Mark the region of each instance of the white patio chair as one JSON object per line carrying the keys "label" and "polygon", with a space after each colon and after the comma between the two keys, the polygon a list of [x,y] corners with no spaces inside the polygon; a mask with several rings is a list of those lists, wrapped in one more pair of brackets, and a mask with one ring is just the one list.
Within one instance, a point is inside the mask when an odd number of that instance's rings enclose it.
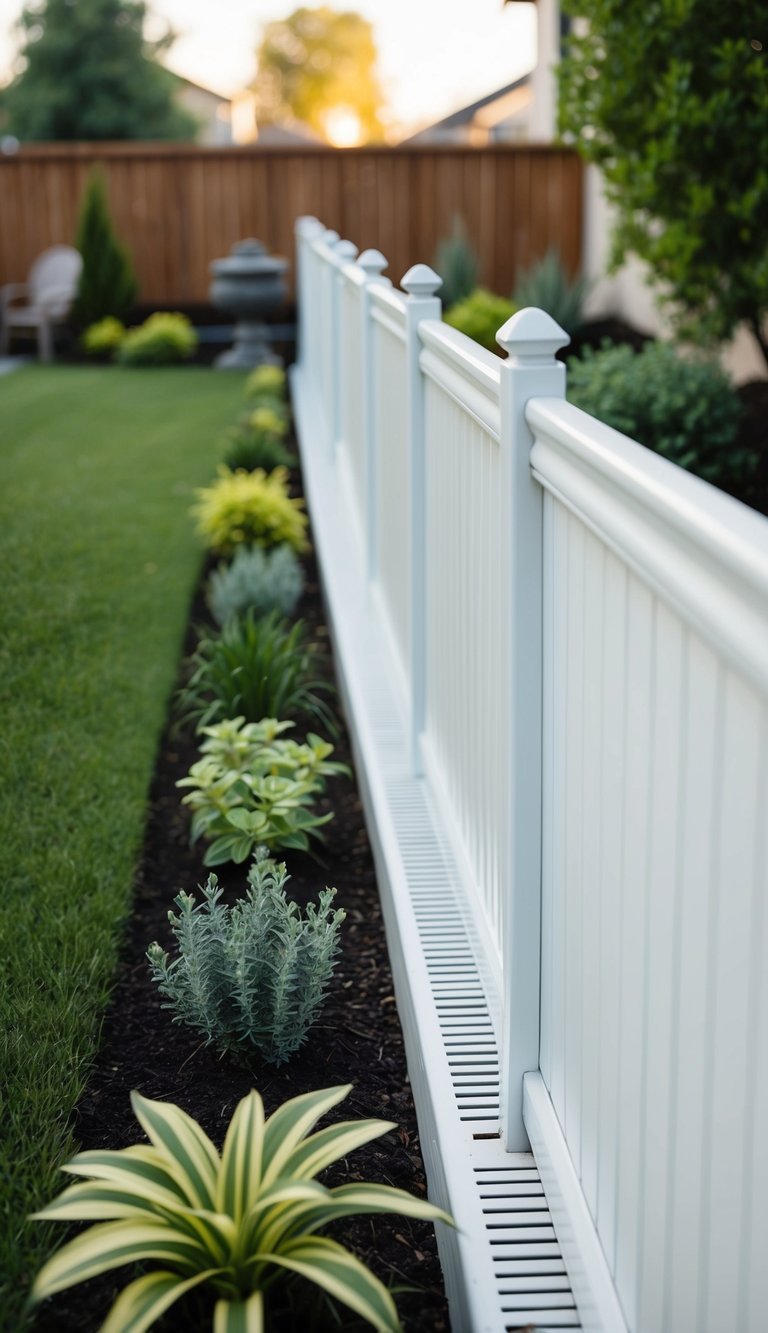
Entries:
{"label": "white patio chair", "polygon": [[8,352],[12,330],[24,331],[29,335],[36,333],[39,358],[45,362],[53,360],[53,326],[66,318],[75,296],[82,265],[82,258],[79,252],[70,246],[58,245],[46,250],[36,259],[29,273],[27,282],[22,284],[8,284],[0,288],[0,355]]}

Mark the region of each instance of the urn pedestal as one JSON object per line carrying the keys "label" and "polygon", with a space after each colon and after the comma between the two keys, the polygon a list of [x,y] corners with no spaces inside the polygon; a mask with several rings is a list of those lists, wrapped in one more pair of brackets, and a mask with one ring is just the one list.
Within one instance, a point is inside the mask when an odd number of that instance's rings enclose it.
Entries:
{"label": "urn pedestal", "polygon": [[267,326],[263,321],[265,317],[276,312],[285,303],[287,290],[284,276],[288,266],[287,259],[269,254],[258,240],[248,239],[234,245],[229,256],[213,261],[210,266],[213,278],[209,291],[210,302],[217,308],[235,315],[236,320],[234,345],[218,356],[215,362],[216,368],[249,370],[263,364],[282,365],[282,361],[269,347]]}

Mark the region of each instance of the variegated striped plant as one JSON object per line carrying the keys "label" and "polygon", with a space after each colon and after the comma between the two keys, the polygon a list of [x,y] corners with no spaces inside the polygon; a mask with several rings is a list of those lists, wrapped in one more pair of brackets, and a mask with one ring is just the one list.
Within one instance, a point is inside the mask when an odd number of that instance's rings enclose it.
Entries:
{"label": "variegated striped plant", "polygon": [[197,1285],[208,1284],[217,1292],[212,1333],[260,1333],[264,1326],[264,1292],[284,1269],[303,1275],[386,1333],[401,1329],[392,1296],[370,1270],[335,1240],[315,1233],[329,1222],[357,1213],[397,1212],[410,1217],[451,1222],[445,1211],[389,1186],[363,1183],[327,1188],[314,1179],[319,1171],[395,1126],[382,1120],[345,1121],[310,1134],[319,1118],[348,1095],[351,1084],[308,1093],[286,1102],[266,1121],[261,1096],[254,1090],[236,1107],[220,1155],[199,1125],[178,1107],[132,1094],[132,1107],[151,1144],[114,1151],[87,1151],[76,1156],[63,1170],[85,1179],[69,1187],[35,1218],[96,1223],[60,1249],[40,1271],[31,1296],[35,1302],[96,1275],[134,1261],[150,1261],[162,1266],[130,1283],[118,1296],[102,1328],[102,1333],[143,1333],[179,1298]]}

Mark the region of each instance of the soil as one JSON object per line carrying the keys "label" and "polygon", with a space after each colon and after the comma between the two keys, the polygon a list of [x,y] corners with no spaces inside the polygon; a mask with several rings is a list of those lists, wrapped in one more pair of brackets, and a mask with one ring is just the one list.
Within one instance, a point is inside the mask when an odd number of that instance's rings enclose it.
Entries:
{"label": "soil", "polygon": [[[149,942],[173,943],[166,915],[178,890],[193,892],[205,879],[202,844],[190,847],[188,817],[175,785],[198,756],[191,737],[176,734],[169,718],[151,787],[145,836],[136,876],[133,915],[126,927],[114,991],[104,1024],[100,1052],[75,1116],[75,1134],[83,1149],[126,1146],[144,1138],[129,1105],[130,1091],[180,1104],[220,1146],[236,1103],[254,1086],[261,1092],[268,1115],[289,1097],[314,1089],[353,1082],[352,1093],[327,1119],[380,1118],[395,1122],[398,1127],[329,1170],[322,1179],[330,1185],[358,1179],[387,1183],[424,1197],[426,1186],[371,854],[355,781],[340,777],[329,782],[322,806],[335,812],[322,850],[323,866],[308,854],[288,853],[289,893],[303,905],[327,884],[337,887],[336,905],[346,909],[341,951],[327,999],[304,1047],[281,1068],[270,1067],[254,1054],[243,1066],[219,1056],[194,1030],[177,1025],[149,976],[145,954]],[[437,1333],[450,1327],[432,1227],[393,1215],[353,1219],[329,1231],[348,1246],[391,1288],[405,1329]],[[288,1277],[268,1293],[269,1333],[370,1329],[369,1325],[301,1279]],[[131,1278],[127,1269],[56,1295],[40,1309],[34,1327],[37,1333],[88,1333],[99,1328],[115,1295]],[[194,1294],[174,1307],[157,1329],[210,1333],[212,1304],[204,1295]],[[305,592],[298,609],[319,642],[329,649],[316,568],[309,559]],[[228,866],[217,872],[229,901],[245,890],[245,867]],[[196,626],[211,624],[201,595],[198,591],[185,644],[187,657],[197,642]],[[348,736],[343,732],[333,756],[351,764]]]}

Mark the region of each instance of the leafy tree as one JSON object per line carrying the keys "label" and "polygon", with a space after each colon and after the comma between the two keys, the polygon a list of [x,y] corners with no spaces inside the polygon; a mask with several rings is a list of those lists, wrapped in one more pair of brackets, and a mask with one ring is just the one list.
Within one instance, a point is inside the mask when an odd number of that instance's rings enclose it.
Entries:
{"label": "leafy tree", "polygon": [[92,172],[89,178],[84,195],[79,218],[76,245],[83,258],[83,263],[73,315],[78,325],[85,328],[109,315],[124,321],[132,310],[137,290],[137,283],[129,257],[116,238],[110,219],[104,182],[99,172]]}
{"label": "leafy tree", "polygon": [[142,34],[146,8],[142,0],[43,0],[42,6],[28,4],[19,20],[24,35],[22,51],[23,70],[4,91],[3,105],[7,120],[5,130],[23,140],[189,139],[195,136],[196,120],[173,102],[174,79],[155,59],[174,41],[170,33],[158,42],[147,42]]}
{"label": "leafy tree", "polygon": [[742,319],[750,326],[768,363],[768,345],[762,328],[768,304],[768,13],[764,0],[652,0],[630,5],[623,0],[565,0],[565,7],[587,21],[568,38],[567,53],[560,67],[560,125],[586,159],[601,167],[608,197],[619,210],[611,257],[615,268],[631,250],[647,263],[685,334],[703,341],[727,338]]}
{"label": "leafy tree", "polygon": [[375,69],[377,54],[371,23],[353,11],[338,12],[323,6],[315,9],[301,7],[284,20],[267,23],[258,52],[257,115],[263,123],[278,123],[295,118],[306,123],[324,137],[332,137],[331,118],[336,112],[358,117],[360,140],[376,140],[383,136],[379,116],[383,100]]}

